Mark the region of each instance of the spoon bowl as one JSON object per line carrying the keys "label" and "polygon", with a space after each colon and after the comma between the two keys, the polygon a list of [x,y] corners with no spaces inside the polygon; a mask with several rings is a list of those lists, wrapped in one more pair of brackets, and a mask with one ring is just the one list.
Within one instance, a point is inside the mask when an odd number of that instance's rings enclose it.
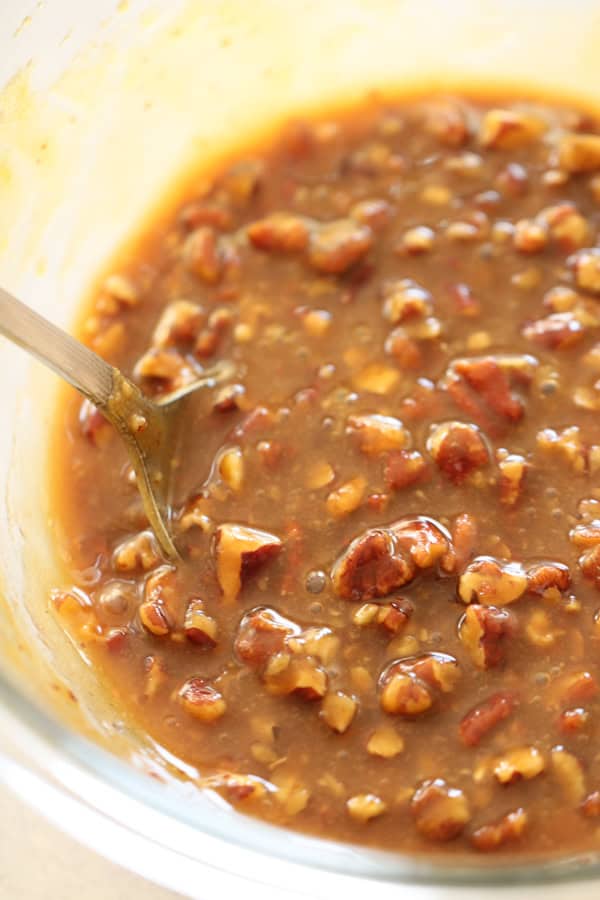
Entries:
{"label": "spoon bowl", "polygon": [[7,291],[0,287],[0,333],[48,366],[92,402],[115,428],[125,443],[147,519],[166,558],[177,559],[179,555],[172,536],[170,509],[170,499],[173,449],[176,445],[179,414],[187,396],[200,388],[211,387],[228,379],[234,374],[234,365],[228,361],[221,361],[203,372],[194,380],[156,402],[145,396],[137,385],[91,350],[27,306]]}

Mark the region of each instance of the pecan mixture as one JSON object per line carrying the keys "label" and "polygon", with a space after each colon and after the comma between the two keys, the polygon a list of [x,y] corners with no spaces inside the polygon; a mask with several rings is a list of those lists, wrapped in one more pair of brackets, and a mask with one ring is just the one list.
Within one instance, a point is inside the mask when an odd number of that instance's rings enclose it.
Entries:
{"label": "pecan mixture", "polygon": [[585,113],[524,102],[490,105],[457,99],[432,98],[285,126],[273,139],[218,171],[190,180],[188,194],[99,285],[81,335],[91,348],[130,373],[152,397],[175,391],[220,358],[234,362],[236,378],[190,397],[172,460],[174,528],[182,562],[164,560],[145,519],[121,442],[96,409],[71,397],[56,418],[55,507],[69,574],[49,605],[132,719],[204,786],[247,813],[314,834],[401,851],[549,855],[598,848],[600,807],[600,197],[600,125]]}

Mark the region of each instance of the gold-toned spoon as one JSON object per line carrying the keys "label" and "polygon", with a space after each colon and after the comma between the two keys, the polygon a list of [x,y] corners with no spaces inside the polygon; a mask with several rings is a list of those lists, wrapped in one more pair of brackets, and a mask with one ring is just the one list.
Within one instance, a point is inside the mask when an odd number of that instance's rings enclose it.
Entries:
{"label": "gold-toned spoon", "polygon": [[156,402],[144,396],[138,387],[120,372],[78,341],[29,308],[4,289],[0,288],[0,333],[46,364],[90,400],[114,426],[125,443],[147,517],[163,552],[168,557],[177,559],[178,555],[170,530],[169,492],[171,479],[170,455],[172,451],[177,417],[182,398],[201,387],[212,386],[232,375],[235,369],[230,362],[222,361],[201,373],[197,379]]}

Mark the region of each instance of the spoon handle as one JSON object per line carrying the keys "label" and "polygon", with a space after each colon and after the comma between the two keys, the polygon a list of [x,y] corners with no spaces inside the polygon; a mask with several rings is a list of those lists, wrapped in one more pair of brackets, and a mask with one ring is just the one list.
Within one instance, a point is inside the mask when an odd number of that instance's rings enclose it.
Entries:
{"label": "spoon handle", "polygon": [[113,390],[113,368],[91,350],[24,304],[8,292],[0,287],[0,333],[35,356],[42,362],[46,364],[99,407],[105,407]]}

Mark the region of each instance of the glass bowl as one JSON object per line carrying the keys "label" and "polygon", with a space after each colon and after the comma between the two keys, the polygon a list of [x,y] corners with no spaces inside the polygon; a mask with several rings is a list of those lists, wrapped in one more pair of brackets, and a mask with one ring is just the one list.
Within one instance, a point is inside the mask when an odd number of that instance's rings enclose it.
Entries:
{"label": "glass bowl", "polygon": [[[550,0],[275,0],[217,0],[174,2],[53,0],[45,4],[4,0],[0,37],[0,282],[58,323],[68,327],[99,269],[149,214],[167,210],[177,196],[177,178],[194,162],[210,163],[293,114],[347,104],[369,96],[458,91],[557,97],[594,108],[600,98],[600,11],[595,0],[567,4]],[[186,768],[143,738],[112,704],[86,661],[70,643],[48,610],[48,588],[61,582],[66,561],[57,554],[57,528],[48,505],[49,424],[60,385],[15,348],[0,346],[0,375],[4,388],[0,412],[0,643],[0,778],[77,839],[155,881],[197,899],[242,890],[246,898],[358,896],[434,898],[494,898],[507,892],[548,897],[596,897],[600,872],[597,853],[539,863],[479,861],[450,856],[418,859],[320,840],[270,826],[236,813],[214,794],[201,791],[179,776]]]}

